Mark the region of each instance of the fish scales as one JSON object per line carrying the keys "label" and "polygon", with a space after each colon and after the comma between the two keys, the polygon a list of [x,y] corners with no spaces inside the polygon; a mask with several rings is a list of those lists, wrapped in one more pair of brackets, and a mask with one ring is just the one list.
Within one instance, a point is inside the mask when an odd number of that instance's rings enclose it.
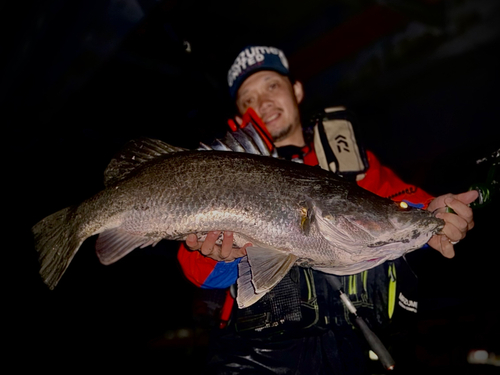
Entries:
{"label": "fish scales", "polygon": [[[434,233],[442,228],[444,222],[428,212],[411,208],[403,209],[393,202],[375,195],[322,169],[265,156],[223,151],[182,151],[165,144],[168,151],[160,152],[162,144],[156,141],[153,157],[147,158],[147,148],[140,142],[133,145],[141,147],[141,162],[132,157],[134,165],[115,158],[108,168],[105,189],[78,205],[61,210],[42,220],[33,227],[36,248],[39,253],[42,277],[50,288],[54,288],[84,240],[99,233],[96,248],[100,261],[105,264],[113,263],[137,248],[155,244],[162,239],[183,240],[192,232],[199,235],[212,231],[233,231],[236,247],[250,242],[254,245],[246,250],[248,261],[240,263],[240,275],[247,274],[250,267],[256,296],[273,287],[286,273],[293,264],[314,267],[323,271],[338,274],[356,273],[373,267],[388,259],[393,259],[422,246]],[[262,270],[274,275],[271,280],[257,281],[253,277],[261,274],[260,269],[271,267],[277,268]],[[256,302],[252,299],[238,302],[241,307]]]}
{"label": "fish scales", "polygon": [[[142,172],[113,188],[107,189],[111,194],[115,194],[116,190],[130,192],[130,196],[120,196],[119,201],[133,202],[133,211],[128,216],[124,224],[127,229],[144,233],[157,233],[160,238],[183,239],[187,234],[222,229],[244,233],[246,238],[257,243],[264,243],[273,248],[287,250],[286,246],[293,244],[293,251],[308,251],[311,246],[321,245],[321,237],[316,242],[314,236],[306,236],[300,226],[301,203],[304,204],[306,198],[315,199],[312,183],[326,183],[315,173],[323,171],[307,168],[308,174],[302,174],[299,179],[289,168],[289,164],[285,162],[285,167],[276,168],[284,163],[276,159],[251,155],[234,154],[229,152],[186,153],[169,155],[149,165]],[[119,200],[111,195],[104,197],[103,203]],[[326,240],[323,245],[326,250]]]}

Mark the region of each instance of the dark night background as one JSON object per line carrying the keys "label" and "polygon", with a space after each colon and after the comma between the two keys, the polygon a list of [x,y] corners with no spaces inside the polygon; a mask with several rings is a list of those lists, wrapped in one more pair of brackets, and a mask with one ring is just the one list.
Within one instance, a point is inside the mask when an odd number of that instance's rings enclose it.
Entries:
{"label": "dark night background", "polygon": [[[30,227],[45,216],[88,197],[102,189],[102,173],[111,157],[126,141],[141,136],[155,137],[179,146],[196,147],[198,142],[225,130],[226,119],[233,113],[226,94],[225,75],[237,52],[248,43],[276,45],[287,53],[293,73],[305,85],[304,119],[326,105],[344,104],[356,113],[366,146],[402,177],[436,195],[466,191],[473,183],[486,182],[489,162],[476,163],[500,148],[499,79],[500,4],[495,0],[277,1],[227,2],[218,1],[88,0],[47,0],[30,4],[18,2],[0,5],[4,21],[2,25],[0,99],[4,164],[3,190],[6,203],[3,253],[4,283],[3,355],[2,367],[34,368],[55,373],[72,373],[76,370],[134,370],[138,373],[178,373],[197,373],[203,361],[207,335],[220,295],[211,295],[190,285],[179,270],[175,255],[177,244],[165,241],[156,247],[134,252],[112,266],[100,266],[93,250],[93,238],[86,241],[56,289],[50,292],[39,279],[36,256],[31,242]],[[456,374],[488,374],[498,371],[499,366],[467,364],[467,352],[481,348],[500,355],[498,292],[498,195],[491,205],[475,210],[476,227],[456,248],[457,256],[449,261],[430,249],[408,255],[422,283],[415,363],[410,364],[416,373],[452,371]]]}

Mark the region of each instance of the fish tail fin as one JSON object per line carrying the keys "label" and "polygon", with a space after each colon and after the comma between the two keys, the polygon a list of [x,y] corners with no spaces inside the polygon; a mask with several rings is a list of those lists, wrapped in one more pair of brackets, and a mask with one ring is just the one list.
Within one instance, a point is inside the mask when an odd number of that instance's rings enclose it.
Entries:
{"label": "fish tail fin", "polygon": [[43,219],[33,226],[32,230],[34,237],[35,248],[38,253],[40,268],[40,274],[43,280],[50,289],[54,289],[69,265],[72,259],[85,239],[85,237],[80,235],[78,230],[75,230],[78,226],[74,215],[75,207],[67,207]]}

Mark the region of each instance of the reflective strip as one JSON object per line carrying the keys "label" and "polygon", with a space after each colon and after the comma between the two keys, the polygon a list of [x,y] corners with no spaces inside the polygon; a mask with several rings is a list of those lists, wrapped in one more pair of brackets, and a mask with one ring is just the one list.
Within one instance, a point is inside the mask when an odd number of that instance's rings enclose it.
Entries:
{"label": "reflective strip", "polygon": [[357,275],[350,275],[349,278],[348,294],[351,295],[356,295],[357,293]]}
{"label": "reflective strip", "polygon": [[361,294],[362,293],[367,291],[367,283],[368,271],[366,270],[359,274],[353,275],[349,275],[348,290],[348,294],[351,295],[356,295],[356,299],[358,297],[358,293],[357,284],[358,278],[360,278],[360,280],[363,284],[363,290],[361,290]]}
{"label": "reflective strip", "polygon": [[304,273],[306,283],[308,292],[307,295],[307,301],[310,301],[312,298],[313,294],[313,290],[314,286],[311,282],[310,278],[312,277],[312,273],[311,275],[308,274],[307,269]]}
{"label": "reflective strip", "polygon": [[388,300],[388,313],[389,319],[391,319],[393,315],[395,307],[396,299],[396,268],[394,263],[393,263],[389,265],[388,272],[389,281]]}
{"label": "reflective strip", "polygon": [[368,291],[367,286],[367,281],[368,271],[366,270],[362,272],[363,287],[365,292],[367,292]]}
{"label": "reflective strip", "polygon": [[[368,278],[368,271],[366,270],[358,274],[353,275],[349,275],[347,283],[346,293],[350,296],[351,300],[363,304],[368,304],[368,290],[367,286]],[[358,290],[358,282],[360,285],[360,290]]]}
{"label": "reflective strip", "polygon": [[[304,274],[308,290],[308,298],[306,302],[301,302],[301,305],[314,310],[314,320],[308,325],[303,328],[306,329],[315,325],[319,320],[319,307],[315,288],[314,277],[311,269],[304,269]],[[329,316],[325,314],[324,318],[326,323],[328,324]]]}

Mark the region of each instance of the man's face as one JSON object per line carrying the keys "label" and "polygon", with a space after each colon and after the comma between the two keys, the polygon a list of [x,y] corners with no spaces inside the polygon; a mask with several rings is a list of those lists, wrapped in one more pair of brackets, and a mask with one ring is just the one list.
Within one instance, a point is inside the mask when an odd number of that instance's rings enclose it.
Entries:
{"label": "man's face", "polygon": [[263,121],[274,140],[276,146],[283,146],[289,144],[292,138],[302,137],[302,131],[299,111],[298,106],[303,97],[302,85],[297,81],[293,86],[289,79],[274,71],[260,71],[247,78],[240,87],[237,94],[236,104],[240,114],[244,114],[249,107],[252,107]]}

